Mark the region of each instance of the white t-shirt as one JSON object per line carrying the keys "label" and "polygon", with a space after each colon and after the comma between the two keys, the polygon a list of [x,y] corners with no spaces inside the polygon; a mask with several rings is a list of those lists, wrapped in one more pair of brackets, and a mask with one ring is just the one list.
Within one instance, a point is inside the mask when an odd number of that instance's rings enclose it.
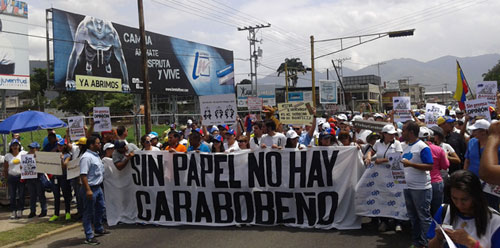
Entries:
{"label": "white t-shirt", "polygon": [[8,175],[17,176],[21,175],[21,171],[20,167],[21,163],[21,156],[28,153],[25,151],[20,151],[17,156],[13,156],[13,154],[9,153],[6,154],[4,160],[4,161],[8,162],[9,166],[8,171]]}
{"label": "white t-shirt", "polygon": [[[250,149],[254,150],[260,148],[261,140],[262,137],[256,138],[258,137],[250,137],[249,144],[250,142]],[[257,140],[257,143],[254,141]]]}
{"label": "white t-shirt", "polygon": [[[420,164],[424,163],[429,162],[433,165],[432,154],[428,146],[424,141],[419,140],[412,144],[409,144],[403,151],[402,159],[407,159],[411,162]],[[418,189],[416,190],[431,189],[431,181],[430,172],[421,170],[411,167],[405,167],[404,169],[406,182],[409,189]],[[424,148],[427,150],[423,152]]]}
{"label": "white t-shirt", "polygon": [[479,239],[476,232],[475,219],[473,218],[469,218],[458,215],[457,216],[455,223],[450,224],[450,211],[448,206],[448,210],[445,216],[443,223],[450,225],[452,225],[454,230],[463,228],[471,237],[480,242],[481,247],[487,248],[488,247],[498,247],[500,242],[500,234],[499,236],[500,228],[500,215],[494,210],[490,208],[490,210],[492,213],[491,218],[488,223],[485,234],[482,235]]}
{"label": "white t-shirt", "polygon": [[358,133],[355,133],[355,139],[358,140],[358,139],[364,142],[365,143],[367,143],[367,138],[372,132],[371,130],[363,129]]}
{"label": "white t-shirt", "polygon": [[78,158],[80,151],[80,150],[79,146],[74,143],[72,143],[72,148],[71,152],[72,156],[71,160],[74,160]]}
{"label": "white t-shirt", "polygon": [[262,136],[261,141],[261,145],[264,144],[268,147],[266,148],[271,148],[273,144],[281,147],[285,147],[286,143],[286,137],[284,134],[276,132],[274,136],[271,136],[266,134]]}
{"label": "white t-shirt", "polygon": [[441,149],[442,147],[443,149],[444,150],[446,154],[453,153],[455,153],[455,151],[452,146],[447,143],[442,142],[440,145]]}
{"label": "white t-shirt", "polygon": [[223,144],[225,149],[225,151],[230,152],[239,151],[242,149],[239,146],[237,141],[236,140],[233,144],[233,145],[230,146],[226,143]]}
{"label": "white t-shirt", "polygon": [[395,153],[400,152],[398,153],[402,153],[403,151],[401,144],[398,140],[394,140],[394,141],[388,144],[384,144],[386,143],[379,141],[381,140],[377,140],[373,147],[376,153],[377,158],[387,158],[387,154]]}

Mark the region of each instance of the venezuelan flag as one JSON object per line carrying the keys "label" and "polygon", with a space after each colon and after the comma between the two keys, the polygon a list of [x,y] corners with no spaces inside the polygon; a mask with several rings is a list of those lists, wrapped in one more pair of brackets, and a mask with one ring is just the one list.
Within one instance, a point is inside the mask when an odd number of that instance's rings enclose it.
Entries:
{"label": "venezuelan flag", "polygon": [[456,90],[454,95],[454,99],[458,101],[460,109],[463,110],[465,109],[465,104],[463,103],[467,100],[466,96],[469,90],[468,88],[468,84],[458,61],[457,62],[457,83]]}

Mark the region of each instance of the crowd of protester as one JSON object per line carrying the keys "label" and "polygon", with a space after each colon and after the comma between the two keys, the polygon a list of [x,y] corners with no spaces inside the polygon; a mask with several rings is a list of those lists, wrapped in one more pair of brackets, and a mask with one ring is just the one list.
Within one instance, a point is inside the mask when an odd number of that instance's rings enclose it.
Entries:
{"label": "crowd of protester", "polygon": [[[155,131],[140,137],[140,146],[127,142],[127,127],[119,126],[112,131],[99,133],[88,131],[87,136],[71,144],[67,133],[62,137],[49,129],[42,146],[35,142],[29,145],[29,152],[23,151],[18,135],[14,134],[9,147],[9,153],[5,156],[4,175],[8,175],[8,185],[13,219],[22,217],[25,184],[30,192],[30,219],[36,216],[36,203],[40,202],[41,210],[39,217],[47,216],[47,205],[44,191],[50,189],[54,196],[54,211],[49,221],[59,219],[61,191],[64,199],[65,220],[71,220],[71,201],[76,202],[78,213],[75,218],[82,218],[86,236],[86,243],[97,244],[95,236],[110,233],[103,228],[102,221],[105,217],[105,208],[102,183],[105,178],[103,160],[111,160],[118,171],[124,169],[135,152],[141,150],[150,151],[228,153],[246,150],[295,148],[300,149],[316,146],[355,146],[362,153],[365,165],[383,166],[388,163],[388,154],[401,153],[407,187],[403,190],[411,229],[413,247],[443,247],[443,236],[432,223],[432,218],[453,228],[444,229],[455,243],[468,247],[500,247],[500,218],[498,214],[499,196],[483,192],[483,185],[479,178],[491,184],[500,185],[500,168],[499,164],[500,148],[500,126],[494,111],[490,118],[470,118],[461,111],[447,110],[446,115],[438,117],[436,125],[426,127],[423,111],[411,111],[412,119],[403,123],[394,121],[394,114],[366,113],[355,115],[343,113],[316,119],[309,125],[284,125],[271,113],[262,118],[258,115],[238,119],[235,125],[204,126],[191,120],[180,126],[172,124],[160,135]],[[60,152],[63,175],[51,177],[39,172],[37,179],[20,180],[20,156],[27,153],[33,154],[39,150],[49,152]],[[402,221],[385,218],[372,218],[381,233],[387,231],[392,222],[396,232],[402,232]],[[80,159],[80,177],[68,180],[66,171],[69,161]],[[380,131],[359,128],[355,123],[362,120],[383,123]]]}

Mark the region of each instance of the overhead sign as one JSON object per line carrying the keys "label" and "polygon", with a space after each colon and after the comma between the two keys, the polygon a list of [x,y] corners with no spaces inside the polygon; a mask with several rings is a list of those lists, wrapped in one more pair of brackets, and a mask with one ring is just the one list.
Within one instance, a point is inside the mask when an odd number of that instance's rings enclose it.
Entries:
{"label": "overhead sign", "polygon": [[279,103],[278,106],[280,122],[284,124],[310,125],[312,122],[314,117],[311,110],[312,102],[293,102],[289,103]]}
{"label": "overhead sign", "polygon": [[142,223],[171,226],[181,225],[226,226],[238,224],[265,225],[284,225],[303,228],[335,229],[361,229],[361,218],[355,214],[355,186],[364,169],[360,154],[356,147],[315,147],[299,152],[292,149],[274,150],[264,150],[255,152],[243,151],[229,154],[179,153],[170,153],[166,151],[136,151],[135,156],[123,170],[116,170],[112,163],[105,162],[104,177],[111,180],[104,180],[104,188],[106,199],[107,222],[111,226],[120,223]]}
{"label": "overhead sign", "polygon": [[496,108],[497,94],[497,81],[483,81],[481,82],[477,82],[476,87],[477,100],[478,99],[487,99],[488,101],[489,106]]}
{"label": "overhead sign", "polygon": [[28,3],[20,1],[1,1],[0,10],[0,89],[9,90],[30,90],[29,52],[28,19]]}
{"label": "overhead sign", "polygon": [[425,118],[425,122],[428,127],[436,126],[437,124],[437,119],[441,116],[445,116],[446,106],[438,104],[431,103],[427,103],[426,106]]}
{"label": "overhead sign", "polygon": [[[146,84],[142,80],[142,61],[139,30],[91,16],[86,16],[53,9],[54,77],[56,88],[60,89],[142,93]],[[234,93],[234,75],[233,52],[210,46],[146,31],[147,62],[151,91],[157,94],[196,95],[210,95]]]}
{"label": "overhead sign", "polygon": [[306,92],[302,92],[302,91],[300,92],[288,92],[288,101],[306,101],[311,102],[313,101],[312,96],[312,92],[308,91]]}
{"label": "overhead sign", "polygon": [[201,96],[199,97],[200,107],[200,111],[203,117],[202,121],[202,125],[210,126],[215,125],[234,124],[236,121],[237,113],[236,100],[234,94],[226,94],[222,95]]}
{"label": "overhead sign", "polygon": [[320,80],[319,83],[320,99],[320,103],[330,104],[336,104],[337,102],[337,82],[333,80]]}
{"label": "overhead sign", "polygon": [[111,117],[109,107],[94,107],[93,110],[94,127],[94,131],[99,132],[107,131],[111,131],[112,129]]}
{"label": "overhead sign", "polygon": [[487,99],[477,99],[473,100],[469,100],[465,102],[466,114],[473,118],[477,117],[481,117],[488,120],[489,121],[491,121],[491,116],[489,110],[489,104]]}
{"label": "overhead sign", "polygon": [[393,97],[393,101],[394,119],[395,122],[404,122],[408,120],[412,120],[412,117],[410,112],[411,108],[411,104],[410,97]]}

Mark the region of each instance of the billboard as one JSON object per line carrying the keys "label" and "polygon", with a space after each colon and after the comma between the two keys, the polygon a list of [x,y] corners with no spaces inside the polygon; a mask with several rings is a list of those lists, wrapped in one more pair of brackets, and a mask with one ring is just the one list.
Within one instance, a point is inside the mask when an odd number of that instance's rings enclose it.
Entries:
{"label": "billboard", "polygon": [[28,7],[27,3],[19,1],[9,1],[1,0],[0,3],[0,89],[13,90],[30,90],[29,53],[28,30]]}
{"label": "billboard", "polygon": [[[55,87],[60,89],[142,93],[144,88],[142,80],[142,61],[140,45],[140,34],[138,29],[125,26],[90,16],[86,16],[53,9],[54,67],[54,75]],[[210,95],[234,93],[234,75],[233,52],[214,47],[150,32],[146,32],[146,41],[148,59],[147,63],[151,92],[158,94],[197,95]]]}
{"label": "billboard", "polygon": [[[259,99],[260,98],[262,98],[262,102],[264,106],[276,106],[275,87],[274,85],[259,85],[257,89]],[[252,85],[250,84],[239,84],[236,86],[237,90],[237,106],[240,107],[247,107],[247,101],[249,96],[252,96]]]}
{"label": "billboard", "polygon": [[319,80],[320,101],[320,103],[325,104],[337,104],[337,82],[333,80]]}

